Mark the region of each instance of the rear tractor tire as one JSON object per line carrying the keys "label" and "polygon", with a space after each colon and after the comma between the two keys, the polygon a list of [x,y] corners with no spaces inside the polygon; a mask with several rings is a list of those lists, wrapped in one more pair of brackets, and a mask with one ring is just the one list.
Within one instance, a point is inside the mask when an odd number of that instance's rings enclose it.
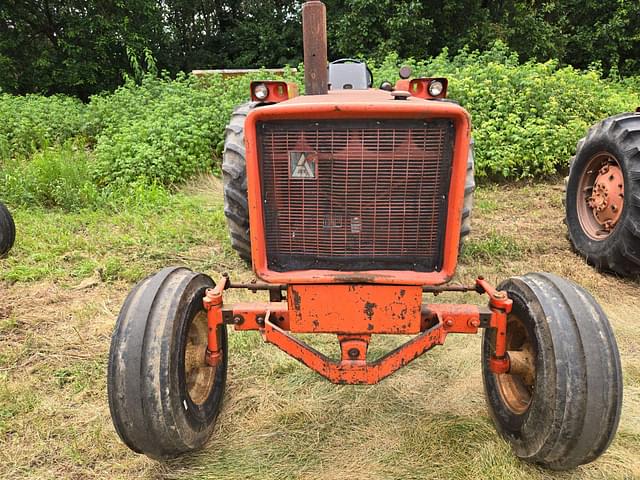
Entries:
{"label": "rear tractor tire", "polygon": [[223,177],[224,211],[227,222],[232,247],[245,262],[251,263],[251,248],[249,228],[249,214],[247,192],[246,155],[244,131],[244,125],[247,115],[257,105],[253,101],[236,107],[226,128],[222,167]]}
{"label": "rear tractor tire", "polygon": [[473,195],[476,187],[475,180],[474,149],[474,140],[471,139],[469,150],[465,183],[464,198],[461,222],[459,246],[459,252],[462,251],[465,239],[471,233],[471,215],[473,204]]}
{"label": "rear tractor tire", "polygon": [[[251,246],[249,224],[249,214],[247,192],[246,155],[244,136],[244,125],[246,117],[257,104],[250,102],[239,106],[233,111],[230,122],[226,127],[222,166],[224,193],[224,210],[230,235],[231,245],[241,258],[251,264]],[[465,185],[464,201],[461,220],[460,241],[459,249],[461,250],[465,239],[471,232],[471,214],[473,202],[473,194],[475,190],[473,138],[470,144]]]}
{"label": "rear tractor tire", "polygon": [[507,347],[513,369],[517,358],[521,361],[518,373],[495,374],[489,370],[489,360],[494,351],[495,329],[486,329],[483,337],[482,352],[483,379],[489,412],[499,433],[510,445],[519,458],[556,470],[567,470],[595,460],[607,449],[615,434],[619,422],[622,398],[622,375],[619,355],[614,335],[604,312],[590,294],[574,283],[550,274],[533,273],[505,280],[498,288],[505,291],[513,301],[513,308],[507,319]]}
{"label": "rear tractor tire", "polygon": [[223,350],[223,361],[215,368],[208,365],[205,360],[208,331],[207,315],[202,304],[205,290],[214,286],[214,282],[207,276],[179,267],[169,267],[139,282],[128,296],[120,312],[112,338],[108,369],[108,395],[111,414],[115,428],[122,441],[134,451],[156,459],[170,458],[202,447],[211,435],[220,409],[225,388],[227,367],[227,334],[224,326],[219,333]]}
{"label": "rear tractor tire", "polygon": [[565,210],[569,237],[575,249],[591,264],[599,269],[625,275],[640,274],[640,113],[625,113],[608,118],[591,128],[586,137],[579,142],[576,154],[572,161],[566,183]]}
{"label": "rear tractor tire", "polygon": [[14,221],[10,213],[4,204],[0,202],[0,258],[5,257],[14,245],[16,231]]}

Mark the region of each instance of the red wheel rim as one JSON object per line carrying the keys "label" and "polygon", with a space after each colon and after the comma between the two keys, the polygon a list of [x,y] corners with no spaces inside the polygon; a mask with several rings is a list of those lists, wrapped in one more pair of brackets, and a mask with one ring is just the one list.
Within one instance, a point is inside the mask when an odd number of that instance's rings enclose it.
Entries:
{"label": "red wheel rim", "polygon": [[624,206],[624,177],[620,164],[616,158],[608,153],[602,152],[593,156],[587,163],[579,182],[576,201],[578,218],[582,229],[589,238],[597,241],[606,239],[614,230],[620,219]]}

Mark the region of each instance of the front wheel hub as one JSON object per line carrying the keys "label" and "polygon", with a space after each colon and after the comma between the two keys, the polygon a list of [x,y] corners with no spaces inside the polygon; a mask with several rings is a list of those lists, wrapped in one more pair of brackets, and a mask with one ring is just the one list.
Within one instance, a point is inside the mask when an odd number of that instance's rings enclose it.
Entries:
{"label": "front wheel hub", "polygon": [[210,366],[206,361],[207,349],[207,334],[208,326],[206,313],[203,311],[197,314],[190,325],[186,340],[185,351],[184,365],[186,380],[186,385],[189,396],[195,405],[202,405],[208,399],[215,384],[215,377],[216,369]]}
{"label": "front wheel hub", "polygon": [[536,372],[535,362],[536,352],[533,342],[528,333],[523,321],[514,314],[510,314],[507,328],[507,346],[510,363],[510,368],[509,372],[496,375],[496,381],[499,393],[505,406],[514,414],[521,415],[527,411],[531,403],[535,386]]}

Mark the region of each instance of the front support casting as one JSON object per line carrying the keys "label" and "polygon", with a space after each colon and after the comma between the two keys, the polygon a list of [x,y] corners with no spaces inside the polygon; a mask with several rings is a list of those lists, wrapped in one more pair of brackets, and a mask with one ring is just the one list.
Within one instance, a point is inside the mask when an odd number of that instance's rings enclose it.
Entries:
{"label": "front support casting", "polygon": [[[395,333],[406,334],[414,333],[412,329],[419,328],[418,334],[409,341],[375,361],[367,362],[367,350],[373,333],[388,333],[389,318],[374,317],[374,307],[378,306],[367,301],[365,310],[368,314],[367,332],[350,332],[347,324],[341,329],[331,326],[337,331],[325,332],[337,334],[341,349],[341,357],[339,361],[331,359],[294,337],[291,333],[309,333],[302,330],[295,330],[295,326],[304,324],[290,322],[299,316],[299,297],[294,304],[283,301],[239,303],[227,306],[222,301],[223,292],[230,284],[226,275],[215,288],[207,290],[203,302],[208,315],[209,336],[206,362],[216,367],[222,359],[222,350],[219,343],[220,329],[231,323],[236,330],[255,330],[260,332],[266,342],[272,344],[334,383],[341,384],[375,384],[437,345],[442,345],[449,333],[476,334],[479,328],[492,328],[496,330],[495,351],[489,361],[489,367],[495,374],[508,373],[511,367],[506,342],[507,316],[512,307],[512,302],[504,292],[498,291],[481,277],[477,279],[474,290],[489,295],[489,305],[485,307],[461,304],[422,304],[417,323],[408,318],[413,310],[384,305],[379,308],[387,317],[395,312],[404,320],[406,331],[398,328]],[[519,352],[513,352],[517,365],[522,365],[529,360]],[[362,298],[373,298],[377,287],[370,287],[371,291],[358,291]],[[405,292],[412,287],[402,288],[400,297],[410,297]],[[322,328],[320,319],[314,320],[314,329]],[[296,286],[289,287],[289,292],[297,295]],[[382,286],[391,289],[400,288]]]}

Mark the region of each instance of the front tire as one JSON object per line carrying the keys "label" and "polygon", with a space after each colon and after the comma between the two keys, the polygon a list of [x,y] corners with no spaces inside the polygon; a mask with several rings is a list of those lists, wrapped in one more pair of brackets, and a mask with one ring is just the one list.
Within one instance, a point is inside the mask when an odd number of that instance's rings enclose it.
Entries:
{"label": "front tire", "polygon": [[203,306],[203,298],[207,288],[213,288],[214,282],[207,276],[179,267],[168,267],[137,284],[127,298],[119,314],[111,344],[108,371],[108,395],[111,414],[115,429],[124,443],[136,452],[158,459],[173,457],[202,447],[211,435],[217,416],[221,408],[226,379],[227,363],[227,339],[226,328],[222,327],[219,333],[223,350],[223,361],[216,368],[208,366],[205,361],[207,341],[207,316]]}
{"label": "front tire", "polygon": [[547,273],[533,273],[505,280],[498,288],[505,291],[513,301],[513,311],[508,315],[507,334],[507,350],[530,356],[530,369],[524,374],[493,374],[488,367],[495,344],[495,329],[486,329],[483,338],[482,353],[483,379],[489,412],[497,429],[519,458],[557,470],[566,470],[594,460],[606,450],[615,435],[620,416],[622,396],[622,376],[619,355],[614,335],[605,314],[590,294],[572,282]]}
{"label": "front tire", "polygon": [[15,241],[15,224],[10,213],[4,204],[0,202],[0,258],[3,258],[11,249]]}

